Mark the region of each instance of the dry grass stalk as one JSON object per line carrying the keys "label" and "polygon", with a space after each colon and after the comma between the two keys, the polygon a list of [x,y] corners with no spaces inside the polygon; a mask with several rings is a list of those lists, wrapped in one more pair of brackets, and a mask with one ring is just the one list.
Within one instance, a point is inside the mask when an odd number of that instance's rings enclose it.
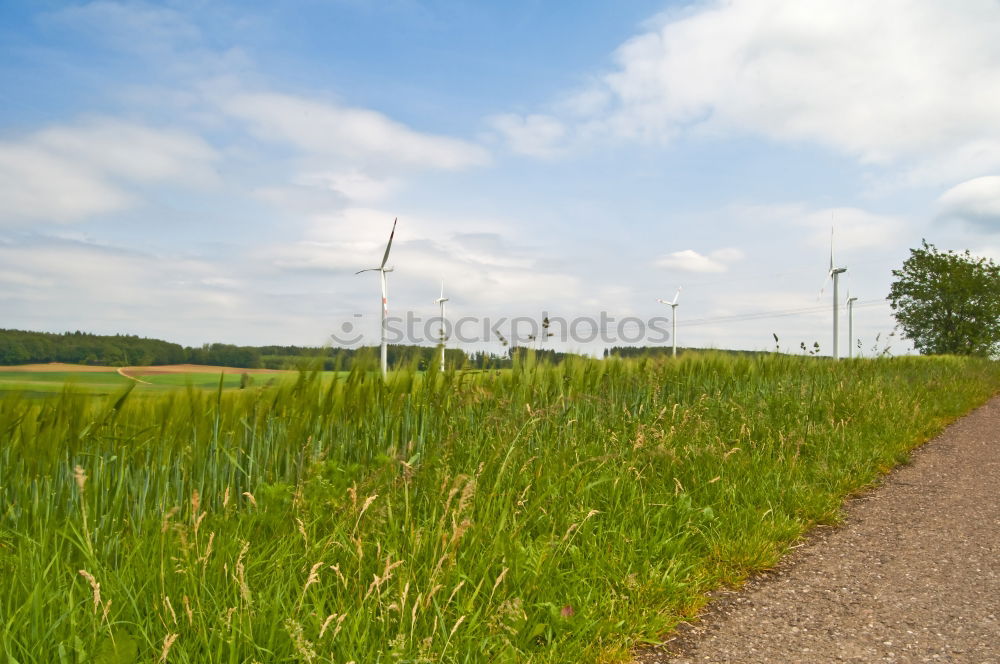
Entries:
{"label": "dry grass stalk", "polygon": [[193,610],[190,604],[188,596],[184,595],[182,599],[183,606],[189,622],[189,626],[193,626]]}
{"label": "dry grass stalk", "polygon": [[80,465],[76,465],[74,468],[74,479],[80,495],[83,496],[84,494],[87,477],[85,470]]}
{"label": "dry grass stalk", "polygon": [[90,585],[92,590],[93,610],[95,615],[101,604],[100,584],[92,574],[85,570],[79,570],[79,574],[85,578]]}
{"label": "dry grass stalk", "polygon": [[179,636],[177,633],[172,633],[165,636],[160,657],[158,661],[162,664],[166,664],[169,653],[172,646]]}
{"label": "dry grass stalk", "polygon": [[177,623],[177,617],[172,605],[171,601],[168,595],[164,594],[163,597],[163,604],[165,609],[166,609],[165,613],[169,612],[173,623],[175,626]]}
{"label": "dry grass stalk", "polygon": [[314,564],[311,568],[306,581],[303,587],[299,603],[299,607],[304,600],[309,587],[314,584],[319,582],[319,570],[325,563],[321,561]]}
{"label": "dry grass stalk", "polygon": [[235,567],[235,572],[233,577],[239,587],[242,600],[248,604],[251,602],[251,595],[246,580],[246,573],[244,561],[246,555],[249,549],[249,542],[244,541],[243,545],[237,559]]}

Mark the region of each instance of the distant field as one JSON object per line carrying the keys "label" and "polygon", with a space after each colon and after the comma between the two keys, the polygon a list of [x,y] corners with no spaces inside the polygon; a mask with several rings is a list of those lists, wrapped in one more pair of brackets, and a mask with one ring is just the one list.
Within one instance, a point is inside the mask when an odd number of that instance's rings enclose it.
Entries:
{"label": "distant field", "polygon": [[72,371],[43,369],[38,371],[26,371],[20,368],[6,367],[0,370],[0,391],[7,391],[41,393],[56,393],[62,391],[67,384],[80,391],[102,394],[125,388],[134,381],[118,374],[113,370],[95,371],[88,367],[81,371]]}
{"label": "distant field", "polygon": [[276,382],[295,373],[286,371],[194,365],[186,364],[176,365],[125,367],[92,366],[52,363],[0,367],[0,391],[42,395],[61,392],[67,386],[79,391],[97,394],[106,394],[123,389],[135,383],[138,392],[157,392],[173,388],[189,386],[206,389],[218,389],[221,375],[224,389],[239,388],[243,373],[249,374],[253,385],[262,385]]}
{"label": "distant field", "polygon": [[3,372],[30,373],[56,373],[61,372],[84,373],[95,373],[116,372],[116,367],[71,364],[54,362],[52,363],[16,365],[2,367]]}

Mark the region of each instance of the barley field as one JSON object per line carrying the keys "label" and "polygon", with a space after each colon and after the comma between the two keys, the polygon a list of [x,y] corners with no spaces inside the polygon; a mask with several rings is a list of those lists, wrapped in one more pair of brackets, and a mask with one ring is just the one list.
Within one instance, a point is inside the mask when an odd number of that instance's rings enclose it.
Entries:
{"label": "barley field", "polygon": [[658,639],[703,604],[706,592],[768,567],[813,524],[837,522],[841,500],[904,460],[911,449],[1000,389],[1000,363],[943,357],[835,361],[780,355],[736,357],[705,352],[673,360],[572,360],[553,367],[526,360],[508,372],[397,370],[385,382],[363,366],[334,380],[304,371],[296,380],[241,390],[181,389],[137,398],[122,390],[103,398],[67,389],[46,399],[0,394],[0,588],[0,661],[4,664],[101,662],[241,663],[628,662],[631,648]]}

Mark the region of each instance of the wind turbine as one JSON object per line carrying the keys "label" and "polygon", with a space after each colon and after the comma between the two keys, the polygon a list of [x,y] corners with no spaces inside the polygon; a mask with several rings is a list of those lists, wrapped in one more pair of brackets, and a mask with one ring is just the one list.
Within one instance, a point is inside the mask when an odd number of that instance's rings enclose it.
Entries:
{"label": "wind turbine", "polygon": [[821,295],[827,283],[832,279],[833,283],[833,338],[832,353],[835,360],[839,359],[839,275],[846,272],[848,268],[841,268],[835,267],[834,257],[833,228],[831,228],[830,260],[827,278],[821,291]]}
{"label": "wind turbine", "polygon": [[853,358],[854,339],[853,334],[853,307],[854,303],[859,298],[850,296],[849,289],[848,291],[847,303],[846,301],[848,311],[849,351],[848,357]]}
{"label": "wind turbine", "polygon": [[388,259],[398,218],[394,220],[392,229],[380,267],[360,270],[355,274],[359,274],[369,271],[379,271],[382,301],[381,334],[380,360],[381,372],[384,378],[387,374],[387,319],[388,315],[387,298],[387,285],[386,274],[394,269],[385,267]]}
{"label": "wind turbine", "polygon": [[449,299],[444,297],[444,294],[443,280],[441,286],[441,296],[436,301],[440,307],[441,329],[440,333],[441,341],[441,356],[440,363],[441,371],[445,372],[445,343],[447,339],[445,328],[445,304]]}
{"label": "wind turbine", "polygon": [[679,286],[672,302],[661,299],[656,299],[659,303],[671,306],[672,312],[672,356],[676,357],[677,352],[676,335],[676,309],[678,305],[678,299],[682,288]]}

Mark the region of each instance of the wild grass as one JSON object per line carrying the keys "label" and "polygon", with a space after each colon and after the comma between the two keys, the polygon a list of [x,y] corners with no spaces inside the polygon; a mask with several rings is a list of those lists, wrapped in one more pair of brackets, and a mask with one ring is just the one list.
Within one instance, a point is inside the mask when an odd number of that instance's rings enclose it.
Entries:
{"label": "wild grass", "polygon": [[694,353],[677,360],[571,361],[554,368],[525,362],[512,371],[483,373],[398,371],[386,384],[361,366],[336,381],[303,372],[293,384],[214,393],[192,388],[136,399],[125,393],[101,400],[67,391],[51,399],[0,398],[0,577],[0,662],[99,662],[269,663],[274,662],[619,662],[637,643],[656,639],[700,606],[707,589],[740,582],[752,570],[770,566],[811,524],[835,522],[842,498],[905,459],[907,451],[1000,389],[998,364],[951,358],[905,358],[840,362],[785,356],[746,358]]}

